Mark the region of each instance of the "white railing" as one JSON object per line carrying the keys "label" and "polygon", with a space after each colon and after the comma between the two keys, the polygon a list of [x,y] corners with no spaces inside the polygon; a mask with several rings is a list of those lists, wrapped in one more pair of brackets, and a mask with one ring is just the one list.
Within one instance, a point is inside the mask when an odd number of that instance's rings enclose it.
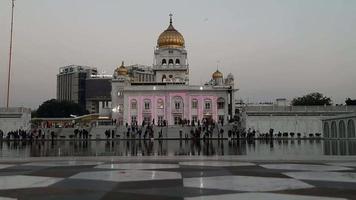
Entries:
{"label": "white railing", "polygon": [[347,105],[339,106],[281,106],[272,105],[268,106],[246,106],[245,109],[248,112],[356,112],[356,106],[345,106]]}
{"label": "white railing", "polygon": [[9,108],[1,107],[0,109],[0,113],[29,113],[32,111],[28,108],[20,107],[13,107]]}

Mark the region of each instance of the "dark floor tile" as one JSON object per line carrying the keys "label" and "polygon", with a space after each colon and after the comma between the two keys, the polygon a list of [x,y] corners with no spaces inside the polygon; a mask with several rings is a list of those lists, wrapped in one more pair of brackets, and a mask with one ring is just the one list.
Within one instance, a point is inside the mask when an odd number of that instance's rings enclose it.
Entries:
{"label": "dark floor tile", "polygon": [[52,167],[39,170],[38,170],[34,172],[30,175],[37,176],[54,177],[65,178],[69,177],[81,172],[96,171],[106,171],[111,169],[101,169],[93,168],[93,166],[73,166],[71,167]]}
{"label": "dark floor tile", "polygon": [[316,188],[303,189],[291,190],[287,190],[276,192],[278,193],[289,194],[304,195],[317,196],[330,197],[334,197],[345,198],[350,200],[352,199],[356,199],[356,189],[340,189],[328,188],[314,187]]}
{"label": "dark floor tile", "polygon": [[356,183],[346,182],[323,181],[311,180],[303,180],[303,182],[313,185],[319,188],[325,188],[327,190],[329,188],[339,189],[344,190],[356,190]]}
{"label": "dark floor tile", "polygon": [[99,191],[110,191],[114,189],[117,184],[117,182],[103,181],[92,180],[72,179],[66,179],[64,180],[49,186],[55,188],[74,189],[90,190]]}
{"label": "dark floor tile", "polygon": [[184,200],[184,198],[182,197],[171,197],[167,198],[167,196],[153,195],[137,194],[133,193],[121,192],[109,192],[101,199],[104,200],[126,200],[168,200],[166,199],[173,200]]}
{"label": "dark floor tile", "polygon": [[43,188],[32,188],[22,189],[4,190],[0,190],[0,196],[7,197],[16,198],[20,200],[47,199],[83,199],[96,200],[101,198],[106,193],[102,192],[95,191],[89,190],[84,190],[74,189],[60,188],[47,187]]}
{"label": "dark floor tile", "polygon": [[124,182],[120,182],[114,187],[112,191],[119,191],[129,189],[145,189],[156,188],[175,187],[182,187],[183,185],[183,180],[181,179],[177,179],[173,180],[156,180],[144,181]]}
{"label": "dark floor tile", "polygon": [[210,189],[192,188],[188,187],[167,187],[163,188],[158,188],[140,189],[136,189],[124,190],[121,192],[134,193],[136,194],[151,195],[166,196],[167,198],[170,197],[192,197],[210,195],[228,194],[233,193],[238,193],[235,191],[224,190]]}

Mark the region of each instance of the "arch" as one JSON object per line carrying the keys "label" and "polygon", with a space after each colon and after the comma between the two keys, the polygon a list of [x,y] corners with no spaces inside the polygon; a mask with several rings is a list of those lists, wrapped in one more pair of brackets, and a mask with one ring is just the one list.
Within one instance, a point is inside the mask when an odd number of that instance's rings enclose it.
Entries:
{"label": "arch", "polygon": [[162,76],[162,82],[165,82],[166,80],[166,75],[164,73]]}
{"label": "arch", "polygon": [[346,138],[346,128],[345,123],[342,119],[339,123],[339,138]]}
{"label": "arch", "polygon": [[151,109],[151,100],[149,99],[144,99],[144,109],[147,110]]}
{"label": "arch", "polygon": [[192,98],[192,109],[198,109],[198,101],[195,97],[193,100]]}
{"label": "arch", "polygon": [[132,99],[130,103],[131,109],[137,109],[137,100],[136,99]]}
{"label": "arch", "polygon": [[211,110],[212,108],[212,100],[209,98],[205,99],[204,100],[204,109],[207,110]]}
{"label": "arch", "polygon": [[178,59],[176,59],[175,62],[175,64],[180,64],[180,60]]}
{"label": "arch", "polygon": [[330,136],[330,131],[328,122],[325,122],[324,125],[324,138],[329,138]]}
{"label": "arch", "polygon": [[159,98],[157,101],[157,109],[164,109],[164,102],[162,98]]}
{"label": "arch", "polygon": [[180,110],[184,108],[184,104],[183,99],[181,96],[177,96],[173,97],[173,104],[174,106],[171,107],[176,110]]}
{"label": "arch", "polygon": [[217,105],[218,109],[224,109],[225,107],[225,99],[221,97],[217,99]]}
{"label": "arch", "polygon": [[349,120],[348,121],[347,129],[348,135],[347,133],[348,138],[355,138],[355,124],[353,120],[351,119]]}
{"label": "arch", "polygon": [[174,64],[173,59],[169,59],[168,64]]}
{"label": "arch", "polygon": [[336,123],[334,120],[331,124],[331,138],[337,138],[337,128]]}
{"label": "arch", "polygon": [[166,59],[162,59],[162,65],[168,64],[167,63]]}

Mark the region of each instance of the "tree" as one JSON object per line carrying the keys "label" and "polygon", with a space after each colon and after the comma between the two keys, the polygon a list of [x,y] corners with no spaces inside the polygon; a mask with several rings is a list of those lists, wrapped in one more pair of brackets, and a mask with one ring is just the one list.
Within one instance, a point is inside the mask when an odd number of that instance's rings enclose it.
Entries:
{"label": "tree", "polygon": [[326,97],[322,94],[317,92],[313,93],[311,93],[303,96],[301,97],[294,98],[292,101],[292,105],[295,106],[309,106],[326,105],[331,105],[332,103],[332,101],[330,97]]}
{"label": "tree", "polygon": [[36,112],[35,114],[34,112],[34,116],[41,118],[66,118],[71,116],[69,115],[81,115],[88,114],[88,110],[87,112],[83,107],[76,103],[69,101],[60,101],[53,99],[46,101],[40,105]]}
{"label": "tree", "polygon": [[347,106],[348,105],[356,105],[356,99],[353,99],[347,98],[345,102]]}

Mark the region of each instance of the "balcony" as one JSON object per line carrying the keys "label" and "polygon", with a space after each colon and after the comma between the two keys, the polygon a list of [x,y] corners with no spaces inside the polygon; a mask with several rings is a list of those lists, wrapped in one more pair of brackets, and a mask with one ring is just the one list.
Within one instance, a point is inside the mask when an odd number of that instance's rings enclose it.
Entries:
{"label": "balcony", "polygon": [[152,112],[151,109],[144,109],[143,108],[142,113],[151,113]]}
{"label": "balcony", "polygon": [[176,113],[179,114],[183,113],[183,109],[172,109],[172,113]]}
{"label": "balcony", "polygon": [[212,109],[204,109],[203,112],[204,115],[211,115],[212,113]]}

